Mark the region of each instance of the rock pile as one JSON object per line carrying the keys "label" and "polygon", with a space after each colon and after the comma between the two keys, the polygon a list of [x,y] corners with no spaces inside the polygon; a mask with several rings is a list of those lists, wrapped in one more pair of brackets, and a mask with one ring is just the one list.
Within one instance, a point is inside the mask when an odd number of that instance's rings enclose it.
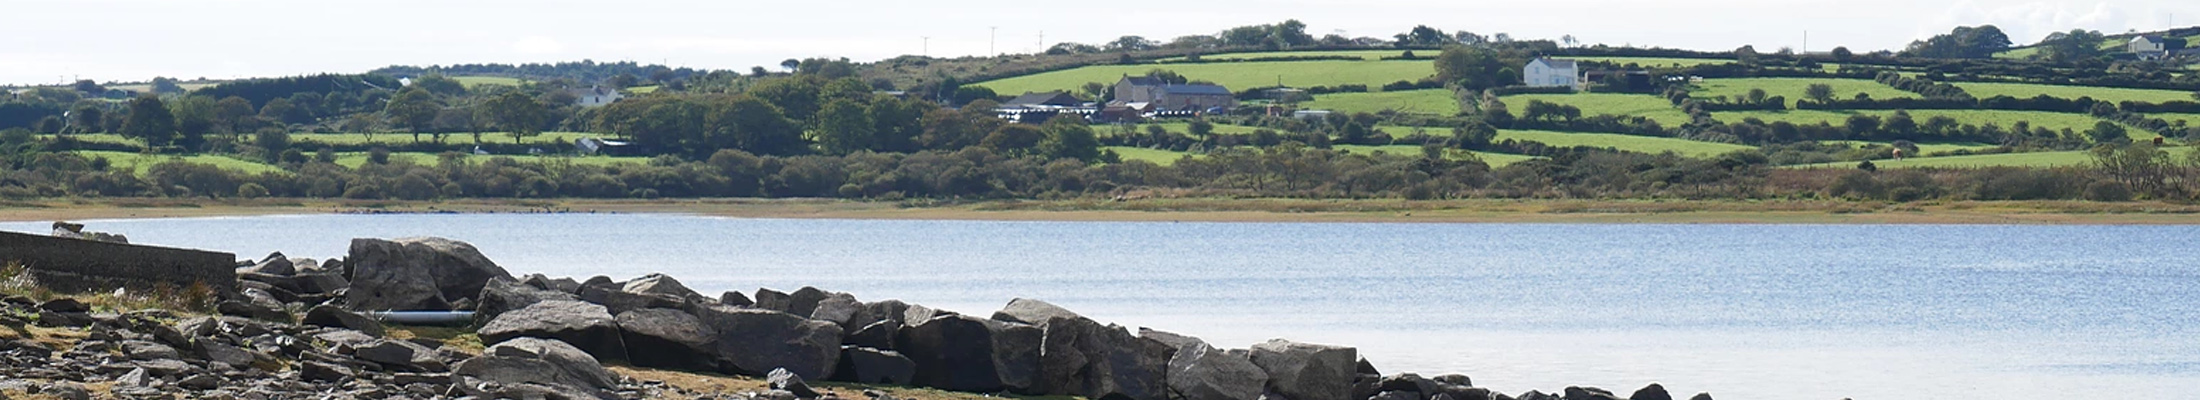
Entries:
{"label": "rock pile", "polygon": [[[832,381],[913,386],[965,392],[1084,396],[1095,400],[1375,400],[1620,399],[1607,390],[1571,387],[1558,396],[1529,391],[1517,397],[1478,388],[1465,376],[1381,375],[1351,347],[1274,340],[1244,349],[1223,349],[1193,337],[1103,323],[1041,300],[1017,299],[986,317],[891,301],[863,302],[853,295],[806,287],[787,293],[770,290],[705,297],[670,276],[651,274],[623,282],[600,276],[581,281],[535,275],[515,278],[466,243],[436,238],[354,239],[346,259],[321,261],[276,255],[239,264],[240,293],[225,297],[218,316],[181,319],[160,311],[103,315],[72,299],[35,303],[19,298],[5,299],[6,315],[35,315],[39,325],[88,329],[89,337],[66,349],[29,341],[0,342],[0,362],[26,378],[81,382],[113,380],[116,398],[163,398],[182,390],[204,398],[438,398],[449,397],[582,399],[638,398],[659,388],[610,373],[600,363],[617,362],[643,367],[768,377],[773,390],[748,396],[781,400],[826,397],[807,382]],[[486,348],[477,355],[433,341],[387,338],[380,323],[362,313],[388,310],[472,310],[472,326]],[[1635,393],[1631,400],[1670,400],[1663,387],[1654,384]],[[77,390],[62,383],[35,387],[68,398]]]}

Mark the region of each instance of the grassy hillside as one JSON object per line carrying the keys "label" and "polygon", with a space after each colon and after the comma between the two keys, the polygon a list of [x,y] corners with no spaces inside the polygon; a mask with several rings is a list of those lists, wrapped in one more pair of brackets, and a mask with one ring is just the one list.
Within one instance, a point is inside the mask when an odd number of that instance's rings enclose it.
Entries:
{"label": "grassy hillside", "polygon": [[[1915,110],[1908,113],[1921,124],[1933,116],[1942,115],[1948,116],[1963,124],[1982,125],[1990,123],[2009,128],[2019,121],[2029,122],[2033,126],[2058,131],[2067,128],[2075,132],[2083,132],[2092,128],[2100,120],[2087,115],[2033,111],[1975,110]],[[1880,110],[1858,111],[1789,110],[1785,111],[1750,111],[1713,113],[1714,118],[1723,122],[1737,122],[1749,118],[1757,118],[1768,123],[1782,121],[1803,125],[1811,125],[1823,122],[1842,127],[1849,116],[1859,114],[1875,115],[1884,118],[1894,112]],[[2131,137],[2141,140],[2149,140],[2160,135],[2129,128]]]}
{"label": "grassy hillside", "polygon": [[1559,104],[1571,105],[1582,110],[1584,116],[1607,115],[1641,116],[1649,118],[1666,127],[1676,127],[1687,123],[1689,119],[1687,115],[1671,105],[1668,100],[1656,96],[1635,94],[1585,93],[1575,94],[1528,94],[1505,96],[1500,99],[1516,115],[1531,101],[1538,100]]}
{"label": "grassy hillside", "polygon": [[[1880,168],[1912,168],[1929,167],[1952,168],[1975,168],[2004,166],[2019,167],[2055,167],[2088,165],[2094,161],[2088,151],[2060,151],[1963,156],[1914,158],[1899,160],[1883,160],[1873,161],[1874,165]],[[1857,162],[1838,162],[1834,163],[1803,165],[1795,168],[1855,168]],[[2191,147],[2173,147],[2166,150],[2175,158],[2184,158],[2195,149]]]}
{"label": "grassy hillside", "polygon": [[[649,157],[616,157],[598,156],[584,157],[549,155],[536,156],[524,155],[477,155],[467,154],[465,160],[470,163],[478,163],[492,158],[508,157],[522,163],[570,162],[576,165],[591,165],[604,166],[618,164],[638,164],[648,162]],[[419,165],[436,165],[440,163],[438,154],[408,152],[406,153],[392,153],[390,157],[392,162],[403,161]],[[366,152],[337,153],[336,164],[351,168],[356,168],[366,163],[369,156]]]}
{"label": "grassy hillside", "polygon": [[[1236,60],[1252,58],[1330,56],[1351,56],[1360,57],[1366,60],[1379,60],[1384,57],[1398,57],[1404,54],[1405,50],[1349,50],[1345,51],[1292,51],[1270,52],[1229,53],[1206,55],[1200,57],[1206,60]],[[1417,56],[1425,57],[1435,55],[1439,51],[1429,50],[1414,51]],[[1163,58],[1162,61],[1173,61],[1187,59],[1184,57]]]}
{"label": "grassy hillside", "polygon": [[1623,65],[1632,63],[1644,68],[1662,68],[1685,67],[1708,64],[1721,64],[1734,62],[1733,60],[1719,59],[1676,58],[1636,57],[1555,57],[1561,59],[1570,59],[1584,61],[1591,61],[1608,62]]}
{"label": "grassy hillside", "polygon": [[520,79],[507,77],[485,76],[453,76],[452,79],[457,81],[464,86],[470,89],[476,87],[486,85],[494,85],[517,86],[521,85],[524,81]]}
{"label": "grassy hillside", "polygon": [[1166,150],[1124,146],[1106,146],[1103,150],[1114,151],[1124,161],[1130,161],[1137,160],[1150,162],[1161,165],[1171,165],[1189,153]]}
{"label": "grassy hillside", "polygon": [[[1960,150],[1969,150],[1976,151],[1998,147],[1998,145],[1978,143],[1915,143],[1920,152],[1927,154]],[[1876,145],[1881,146],[1891,146],[1893,143],[1883,142],[1828,140],[1819,143],[1856,146]]]}
{"label": "grassy hillside", "polygon": [[1982,99],[2000,95],[2004,95],[2019,98],[2029,98],[2044,94],[2053,97],[2073,99],[2081,97],[2090,97],[2097,100],[2113,102],[2136,101],[2156,103],[2177,100],[2193,101],[2192,93],[2179,91],[2073,86],[2007,83],[1954,83],[1973,96]]}
{"label": "grassy hillside", "polygon": [[[322,143],[345,145],[353,145],[371,143],[408,143],[413,141],[413,133],[373,133],[369,134],[353,133],[312,134],[302,133],[290,135],[293,141],[312,141]],[[577,132],[547,132],[521,139],[521,143],[551,146],[570,146],[575,140],[585,137],[610,137],[608,134]],[[482,134],[482,142],[513,144],[512,137],[502,132],[488,132]],[[469,144],[473,143],[473,135],[468,133],[445,134],[443,143]],[[422,133],[421,138],[425,141],[433,141],[432,135]],[[560,147],[556,149],[545,148],[545,150],[564,150]]]}
{"label": "grassy hillside", "polygon": [[1740,150],[1755,149],[1751,146],[1723,143],[1705,142],[1680,139],[1610,134],[1561,132],[1526,130],[1500,130],[1497,140],[1535,141],[1554,146],[1567,147],[1584,146],[1650,153],[1673,152],[1692,157],[1708,157]]}
{"label": "grassy hillside", "polygon": [[1690,94],[1698,99],[1724,96],[1735,99],[1745,98],[1752,89],[1762,89],[1770,96],[1785,96],[1791,106],[1796,100],[1805,99],[1807,88],[1813,84],[1826,84],[1832,87],[1835,98],[1850,99],[1860,93],[1865,93],[1876,99],[1901,98],[1919,98],[1918,94],[1900,90],[1871,80],[1816,78],[1740,78],[1736,79],[1707,79]]}
{"label": "grassy hillside", "polygon": [[1074,91],[1091,81],[1111,85],[1127,75],[1141,75],[1156,69],[1173,71],[1190,79],[1214,82],[1234,90],[1272,86],[1280,84],[1297,87],[1361,84],[1376,87],[1401,80],[1412,81],[1433,75],[1433,64],[1429,61],[1306,61],[1302,62],[1259,62],[1165,65],[1116,65],[1092,66],[983,82],[975,85],[990,88],[1004,96],[1020,95],[1027,92]]}
{"label": "grassy hillside", "polygon": [[1443,89],[1424,89],[1407,91],[1363,93],[1339,93],[1316,95],[1314,100],[1298,104],[1303,109],[1330,110],[1346,113],[1372,113],[1389,110],[1407,113],[1452,115],[1459,112],[1459,106],[1451,91]]}
{"label": "grassy hillside", "polygon": [[[1171,165],[1190,153],[1185,152],[1122,146],[1108,146],[1103,149],[1115,151],[1124,161],[1141,160],[1163,165]],[[1415,156],[1421,154],[1421,147],[1416,145],[1386,145],[1382,146],[1364,145],[1336,145],[1332,149],[1359,154],[1372,154],[1379,151],[1387,154]],[[1535,158],[1531,156],[1485,152],[1469,152],[1494,168]],[[1196,159],[1205,155],[1190,155]]]}
{"label": "grassy hillside", "polygon": [[130,170],[139,175],[145,175],[153,165],[179,159],[187,162],[212,165],[227,170],[256,174],[266,172],[285,172],[281,168],[260,162],[240,159],[217,155],[197,155],[180,157],[169,155],[158,155],[124,152],[102,151],[78,151],[74,153],[90,158],[105,158],[118,170]]}

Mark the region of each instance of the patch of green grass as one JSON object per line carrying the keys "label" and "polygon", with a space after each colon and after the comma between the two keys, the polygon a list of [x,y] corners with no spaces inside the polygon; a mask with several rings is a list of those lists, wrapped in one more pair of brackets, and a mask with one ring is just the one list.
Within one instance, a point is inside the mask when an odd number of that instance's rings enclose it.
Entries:
{"label": "patch of green grass", "polygon": [[[1334,145],[1333,150],[1349,152],[1353,154],[1374,154],[1378,152],[1394,156],[1400,156],[1419,157],[1422,153],[1422,146],[1407,144],[1393,144],[1391,145]],[[1537,158],[1532,156],[1476,151],[1468,151],[1472,154],[1493,168],[1501,167],[1517,162]]]}
{"label": "patch of green grass", "polygon": [[1583,133],[1528,130],[1500,130],[1497,140],[1533,141],[1560,147],[1576,147],[1581,146],[1616,149],[1654,154],[1672,152],[1686,156],[1703,158],[1740,150],[1754,149],[1756,147],[1733,144],[1696,141],[1683,139],[1595,133]]}
{"label": "patch of green grass", "polygon": [[[1353,56],[1360,57],[1366,60],[1379,60],[1384,57],[1396,57],[1401,56],[1407,51],[1403,50],[1349,50],[1347,51],[1291,51],[1269,52],[1226,53],[1200,56],[1206,60],[1237,60],[1253,58],[1286,57],[1331,56]],[[1416,56],[1425,57],[1433,56],[1440,52],[1433,50],[1418,50],[1414,52]],[[1173,61],[1186,59],[1186,57],[1172,57],[1161,59],[1163,61]]]}
{"label": "patch of green grass", "polygon": [[1274,86],[1278,84],[1295,87],[1332,86],[1347,84],[1363,84],[1374,88],[1397,81],[1414,81],[1434,74],[1432,61],[1304,61],[1300,62],[1258,62],[1168,65],[1115,65],[1093,66],[987,81],[975,85],[991,88],[1000,95],[1012,96],[1030,92],[1061,91],[1077,91],[1086,83],[1114,84],[1127,75],[1141,75],[1156,69],[1173,71],[1192,80],[1213,82],[1233,90]]}
{"label": "patch of green grass", "polygon": [[[355,145],[371,143],[409,143],[413,141],[413,133],[331,133],[327,134],[309,133],[295,133],[290,136],[293,141],[310,141],[328,144],[343,145]],[[580,132],[547,132],[521,139],[521,143],[560,146],[570,146],[575,140],[586,137],[605,137],[610,136],[605,134]],[[508,144],[513,142],[511,136],[501,132],[486,132],[481,134],[482,142]],[[466,144],[473,144],[473,133],[453,133],[444,135],[443,143]],[[434,136],[430,134],[420,134],[421,140],[432,141]],[[545,148],[544,150],[563,150],[565,147],[553,148]]]}
{"label": "patch of green grass", "polygon": [[58,136],[65,136],[73,140],[85,142],[96,143],[119,144],[143,147],[141,141],[134,139],[124,137],[118,134],[106,133],[99,133],[97,134],[76,134],[64,135],[42,134],[36,135],[37,138],[43,140],[50,140],[54,139]]}
{"label": "patch of green grass", "polygon": [[1126,146],[1106,146],[1103,150],[1114,151],[1124,161],[1141,160],[1164,166],[1171,165],[1182,158],[1190,154],[1185,152]]}
{"label": "patch of green grass", "polygon": [[1530,101],[1537,100],[1577,107],[1582,110],[1584,116],[1606,115],[1639,116],[1649,118],[1668,128],[1677,127],[1685,124],[1689,121],[1689,117],[1662,97],[1637,94],[1587,93],[1574,94],[1525,94],[1506,96],[1499,99],[1516,115],[1523,110]]}
{"label": "patch of green grass", "polygon": [[[1933,116],[1946,115],[1962,124],[1975,125],[1994,124],[2006,129],[2020,121],[2029,122],[2030,126],[2044,128],[2059,132],[2066,128],[2079,133],[2089,130],[2100,120],[2087,115],[2036,111],[1978,110],[1913,110],[1908,112],[1920,125]],[[1894,111],[1880,110],[1851,111],[1802,110],[1782,111],[1750,111],[1713,113],[1713,117],[1722,122],[1737,122],[1749,118],[1756,118],[1768,123],[1782,121],[1800,125],[1813,125],[1824,122],[1837,127],[1845,125],[1846,119],[1853,115],[1862,114],[1877,116],[1883,118],[1892,115]],[[2150,140],[2158,135],[2126,127],[2132,137],[2139,140]]]}
{"label": "patch of green grass", "polygon": [[648,86],[639,86],[626,88],[625,90],[631,93],[638,94],[645,94],[652,93],[660,89],[662,86],[654,85],[650,85]]}
{"label": "patch of green grass", "polygon": [[1690,96],[1697,98],[1710,98],[1724,96],[1730,99],[1744,99],[1752,89],[1762,89],[1770,96],[1785,96],[1791,107],[1795,101],[1808,98],[1805,93],[1811,84],[1827,84],[1833,88],[1834,97],[1840,99],[1852,99],[1859,93],[1865,93],[1875,99],[1902,98],[1919,98],[1918,94],[1900,90],[1871,80],[1822,78],[1737,78],[1733,79],[1706,79]]}
{"label": "patch of green grass", "polygon": [[[1961,156],[1910,158],[1899,160],[1874,160],[1874,165],[1880,168],[1915,168],[1928,167],[1951,168],[2018,167],[2057,167],[2086,165],[2095,162],[2089,151],[2058,151],[2056,152],[2040,152]],[[1834,163],[1802,165],[1792,168],[1854,168],[1858,162],[1838,162]],[[2166,149],[2173,158],[2183,158],[2193,151],[2194,147],[2173,147]]]}
{"label": "patch of green grass", "polygon": [[[618,164],[640,164],[649,162],[649,157],[570,156],[564,155],[483,155],[465,154],[465,162],[477,164],[496,157],[509,157],[521,163],[569,162],[578,165],[608,166]],[[408,162],[416,165],[431,166],[438,165],[440,161],[438,154],[414,152],[394,152],[390,154],[391,162]],[[370,154],[362,152],[337,153],[336,164],[349,168],[356,168],[367,163]]]}
{"label": "patch of green grass", "polygon": [[486,85],[501,85],[518,87],[526,81],[517,78],[490,76],[452,76],[451,78],[457,81],[465,87],[469,89]]}
{"label": "patch of green grass", "polygon": [[1361,93],[1336,93],[1315,95],[1314,100],[1298,104],[1303,109],[1323,109],[1346,113],[1373,113],[1388,110],[1404,113],[1452,115],[1459,112],[1459,105],[1450,90],[1442,89],[1409,90],[1408,91]]}
{"label": "patch of green grass", "polygon": [[218,155],[202,155],[180,156],[108,151],[77,151],[76,153],[88,158],[106,158],[114,168],[128,170],[138,175],[145,175],[153,165],[179,159],[187,162],[211,165],[227,170],[256,174],[266,172],[284,173],[286,171],[279,167],[264,163]]}
{"label": "patch of green grass", "polygon": [[1700,65],[1733,63],[1735,60],[1721,59],[1679,58],[1640,57],[1556,57],[1562,59],[1570,59],[1582,61],[1591,61],[1615,63],[1623,66],[1627,64],[1632,63],[1644,68],[1661,68],[1690,67]]}
{"label": "patch of green grass", "polygon": [[[1975,151],[1999,147],[1998,145],[1978,143],[1915,143],[1920,152],[1927,154],[1960,150],[1968,150]],[[1827,140],[1819,143],[1862,147],[1870,145],[1885,146],[1892,146],[1892,142],[1851,141],[1847,140]]]}
{"label": "patch of green grass", "polygon": [[2129,101],[2135,101],[2157,103],[2176,100],[2193,101],[2192,93],[2182,91],[2075,86],[2013,83],[1954,83],[1976,98],[1983,99],[1999,95],[2004,95],[2017,98],[2029,98],[2044,94],[2053,97],[2072,99],[2084,97],[2115,103]]}

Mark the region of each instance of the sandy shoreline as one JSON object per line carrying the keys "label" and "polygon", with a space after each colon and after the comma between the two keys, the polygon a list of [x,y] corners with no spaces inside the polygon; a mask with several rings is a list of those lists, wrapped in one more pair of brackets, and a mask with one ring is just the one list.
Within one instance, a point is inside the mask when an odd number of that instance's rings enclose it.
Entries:
{"label": "sandy shoreline", "polygon": [[0,221],[32,221],[354,213],[668,213],[755,218],[1047,221],[1549,223],[1772,223],[1795,224],[2104,224],[2167,225],[2200,224],[2200,206],[2167,203],[1973,202],[1879,204],[1836,201],[1606,201],[1584,200],[1462,200],[1438,201],[1258,199],[1156,199],[1121,201],[991,201],[955,204],[922,204],[814,199],[531,200],[467,200],[436,202],[293,200],[248,200],[104,199],[0,203]]}

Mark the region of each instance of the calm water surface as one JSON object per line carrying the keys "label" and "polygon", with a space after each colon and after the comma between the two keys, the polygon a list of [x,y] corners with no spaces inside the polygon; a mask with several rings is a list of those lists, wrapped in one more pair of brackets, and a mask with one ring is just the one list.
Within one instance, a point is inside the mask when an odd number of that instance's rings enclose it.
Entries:
{"label": "calm water surface", "polygon": [[[1242,347],[1271,338],[1354,345],[1383,372],[1468,373],[1477,384],[1510,393],[1593,384],[1625,394],[1651,381],[1684,395],[1707,390],[1722,399],[1842,399],[2030,397],[2044,392],[2077,397],[2200,398],[2200,288],[2200,227],[2060,226],[1576,225],[1004,222],[739,219],[670,215],[316,215],[294,216],[93,221],[90,229],[127,233],[135,242],[219,250],[254,259],[273,251],[314,259],[343,255],[351,237],[442,236],[471,242],[514,274],[629,277],[663,271],[706,293],[767,287],[787,292],[805,285],[849,292],[867,301],[894,299],[985,316],[1016,296],[1043,299],[1104,321],[1191,334],[1223,346]],[[1,229],[44,233],[46,223],[7,223]]]}

